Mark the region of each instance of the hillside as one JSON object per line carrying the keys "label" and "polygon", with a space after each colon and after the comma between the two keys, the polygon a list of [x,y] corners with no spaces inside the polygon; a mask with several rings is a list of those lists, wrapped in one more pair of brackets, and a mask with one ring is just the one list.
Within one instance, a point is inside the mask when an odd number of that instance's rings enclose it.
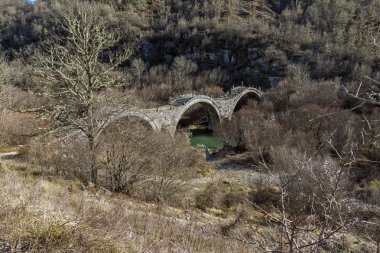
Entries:
{"label": "hillside", "polygon": [[0,252],[284,252],[292,253],[315,252],[380,252],[380,0],[136,0],[37,0],[33,2],[21,0],[0,0],[0,185]]}

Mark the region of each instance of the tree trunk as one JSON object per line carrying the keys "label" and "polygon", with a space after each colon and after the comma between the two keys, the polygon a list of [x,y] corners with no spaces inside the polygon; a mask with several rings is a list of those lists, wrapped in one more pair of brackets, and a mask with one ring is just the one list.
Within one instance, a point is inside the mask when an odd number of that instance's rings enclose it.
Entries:
{"label": "tree trunk", "polygon": [[93,136],[89,136],[88,139],[89,148],[90,162],[90,174],[91,172],[90,180],[92,183],[96,185],[97,183],[97,179],[98,173],[96,163],[96,156],[95,149],[94,138]]}

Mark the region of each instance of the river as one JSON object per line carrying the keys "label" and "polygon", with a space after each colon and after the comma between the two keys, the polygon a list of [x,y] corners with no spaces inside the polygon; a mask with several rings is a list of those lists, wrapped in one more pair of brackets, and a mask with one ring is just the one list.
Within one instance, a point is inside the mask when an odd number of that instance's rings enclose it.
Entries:
{"label": "river", "polygon": [[205,129],[201,129],[203,130],[197,129],[199,130],[191,130],[192,136],[191,134],[190,140],[191,146],[197,147],[198,146],[206,147],[211,150],[214,151],[221,149],[223,146],[223,144],[221,140],[214,136],[213,137],[212,131]]}

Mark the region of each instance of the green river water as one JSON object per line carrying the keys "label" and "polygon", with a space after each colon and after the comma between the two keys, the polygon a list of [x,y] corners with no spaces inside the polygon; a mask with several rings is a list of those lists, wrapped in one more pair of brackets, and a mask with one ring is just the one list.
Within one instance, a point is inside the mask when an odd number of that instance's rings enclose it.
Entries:
{"label": "green river water", "polygon": [[223,144],[221,140],[212,135],[212,132],[205,130],[198,130],[196,131],[192,131],[192,135],[190,139],[191,146],[197,147],[198,146],[203,146],[208,148],[213,151],[220,150],[223,146]]}

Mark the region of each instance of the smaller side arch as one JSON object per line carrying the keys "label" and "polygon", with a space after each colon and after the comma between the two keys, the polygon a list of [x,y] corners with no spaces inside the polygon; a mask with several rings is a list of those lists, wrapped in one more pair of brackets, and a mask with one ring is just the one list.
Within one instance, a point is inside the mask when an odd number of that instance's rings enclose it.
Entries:
{"label": "smaller side arch", "polygon": [[134,111],[125,111],[111,118],[104,124],[103,123],[102,129],[99,134],[101,134],[107,127],[111,125],[115,122],[124,118],[132,118],[132,117],[140,119],[145,122],[147,122],[154,131],[159,131],[160,129],[153,120],[149,116],[142,112]]}
{"label": "smaller side arch", "polygon": [[240,94],[233,98],[233,101],[229,108],[228,118],[230,121],[236,108],[243,98],[247,97],[248,96],[253,97],[255,100],[260,101],[262,97],[262,92],[254,88],[248,88],[241,92]]}
{"label": "smaller side arch", "polygon": [[219,110],[217,105],[213,100],[212,98],[205,96],[201,96],[203,97],[196,97],[190,100],[182,107],[181,107],[179,111],[177,111],[173,124],[170,130],[170,134],[174,137],[179,122],[184,114],[193,106],[197,104],[205,104],[214,111],[216,117],[218,122],[221,122],[222,118]]}

